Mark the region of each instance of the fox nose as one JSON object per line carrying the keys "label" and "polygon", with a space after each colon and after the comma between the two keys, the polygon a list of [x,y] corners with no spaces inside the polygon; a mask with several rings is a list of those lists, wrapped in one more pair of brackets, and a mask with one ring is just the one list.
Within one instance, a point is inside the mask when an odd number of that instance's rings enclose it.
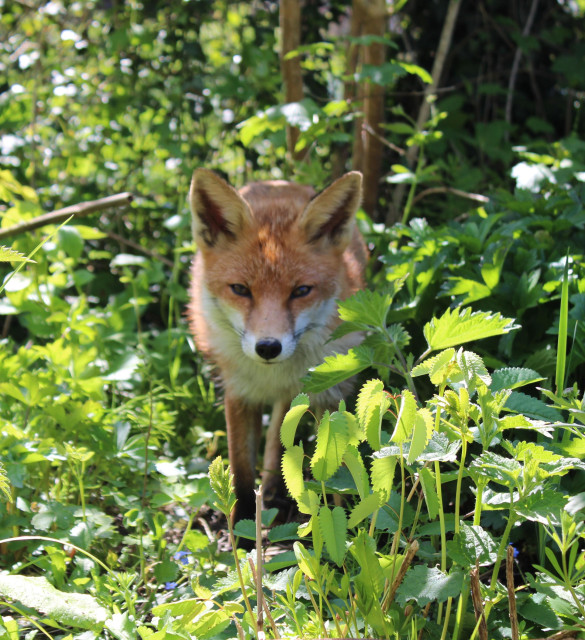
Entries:
{"label": "fox nose", "polygon": [[282,350],[282,346],[280,341],[276,339],[272,338],[263,338],[256,343],[255,349],[257,354],[262,358],[268,361],[275,358],[280,354]]}

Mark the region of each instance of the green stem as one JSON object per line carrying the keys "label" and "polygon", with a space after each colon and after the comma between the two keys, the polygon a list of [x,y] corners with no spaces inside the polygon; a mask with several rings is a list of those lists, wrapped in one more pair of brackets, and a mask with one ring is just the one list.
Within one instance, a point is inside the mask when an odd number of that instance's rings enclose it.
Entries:
{"label": "green stem", "polygon": [[510,495],[511,505],[506,526],[499,545],[496,562],[493,571],[490,585],[490,589],[494,591],[496,587],[500,566],[503,559],[506,554],[506,549],[508,544],[510,533],[516,519],[516,515],[512,505],[513,505],[512,499],[513,501],[512,491],[510,491]]}

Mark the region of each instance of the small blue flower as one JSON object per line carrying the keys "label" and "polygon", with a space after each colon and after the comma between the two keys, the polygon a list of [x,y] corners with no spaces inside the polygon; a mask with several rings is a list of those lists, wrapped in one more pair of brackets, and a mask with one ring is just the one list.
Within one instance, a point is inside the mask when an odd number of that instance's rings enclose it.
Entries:
{"label": "small blue flower", "polygon": [[191,552],[187,550],[188,551],[179,551],[174,554],[173,557],[174,560],[179,562],[184,565],[188,564],[189,562],[189,557],[187,557],[191,555]]}
{"label": "small blue flower", "polygon": [[165,585],[165,589],[168,590],[172,590],[176,588],[177,587],[177,583],[175,582],[166,582]]}

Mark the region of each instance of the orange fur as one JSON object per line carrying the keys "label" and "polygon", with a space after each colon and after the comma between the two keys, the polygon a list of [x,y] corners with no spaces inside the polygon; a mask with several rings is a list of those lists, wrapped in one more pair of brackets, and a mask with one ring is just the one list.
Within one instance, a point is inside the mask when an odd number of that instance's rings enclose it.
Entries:
{"label": "orange fur", "polygon": [[[194,235],[198,248],[192,267],[188,318],[199,350],[216,365],[224,387],[229,455],[238,501],[234,518],[253,517],[256,458],[261,434],[261,415],[264,404],[275,406],[264,457],[263,483],[265,498],[274,491],[279,479],[280,449],[278,430],[290,402],[301,390],[301,378],[309,367],[319,364],[326,355],[346,351],[360,339],[354,334],[327,344],[328,335],[338,323],[336,300],[346,298],[362,287],[367,251],[353,220],[361,198],[361,174],[354,172],[346,174],[317,197],[311,187],[280,181],[256,183],[245,186],[239,193],[212,172],[200,168],[194,172],[190,195]],[[336,405],[348,388],[346,384],[312,398],[314,406],[323,408]]]}

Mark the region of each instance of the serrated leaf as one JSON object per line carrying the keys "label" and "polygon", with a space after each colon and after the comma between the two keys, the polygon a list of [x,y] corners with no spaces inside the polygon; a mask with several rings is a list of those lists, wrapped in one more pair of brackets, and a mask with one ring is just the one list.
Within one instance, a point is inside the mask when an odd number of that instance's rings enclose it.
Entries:
{"label": "serrated leaf", "polygon": [[496,370],[492,374],[492,381],[489,389],[493,392],[506,389],[515,389],[519,387],[545,380],[537,372],[531,369],[513,367],[515,368],[504,368]]}
{"label": "serrated leaf", "polygon": [[330,478],[342,464],[344,454],[349,440],[348,425],[344,413],[336,412],[330,415],[326,411],[317,429],[317,442],[313,456],[311,460],[311,468],[316,481],[323,482]]}
{"label": "serrated leaf", "polygon": [[13,249],[4,246],[0,246],[0,262],[35,262],[34,260],[30,260],[23,254]]}
{"label": "serrated leaf", "polygon": [[514,487],[518,482],[522,469],[521,465],[515,460],[511,458],[505,458],[497,454],[488,451],[478,457],[469,465],[469,469],[479,476],[483,477],[507,487]]}
{"label": "serrated leaf", "polygon": [[383,589],[384,583],[384,575],[380,565],[380,562],[376,554],[376,546],[374,540],[364,531],[360,531],[350,548],[361,570],[356,578],[356,582],[362,585],[364,593],[368,594],[370,598],[379,599]]}
{"label": "serrated leaf", "polygon": [[422,408],[417,411],[415,417],[411,443],[407,460],[407,464],[412,464],[425,449],[429,442],[432,436],[434,428],[434,421],[431,412],[426,408]]}
{"label": "serrated leaf", "polygon": [[319,497],[316,492],[310,489],[305,489],[302,493],[297,500],[298,510],[306,515],[317,516],[320,503]]}
{"label": "serrated leaf", "polygon": [[296,540],[298,537],[298,522],[291,522],[271,527],[268,532],[268,540],[272,543],[280,542],[290,540]]}
{"label": "serrated leaf", "polygon": [[388,501],[394,480],[394,476],[397,460],[397,456],[388,456],[380,458],[374,458],[372,462],[371,468],[372,486],[375,493],[378,494],[383,502]]}
{"label": "serrated leaf", "polygon": [[17,575],[0,574],[0,593],[5,597],[19,602],[62,624],[84,629],[99,629],[110,616],[108,610],[101,606],[93,596],[84,594],[63,592],[58,590],[43,577],[32,577]]}
{"label": "serrated leaf", "polygon": [[367,496],[355,505],[351,511],[348,523],[348,527],[354,527],[378,509],[384,504],[383,496],[374,492]]}
{"label": "serrated leaf", "polygon": [[454,358],[456,353],[454,348],[449,348],[432,357],[428,358],[412,369],[411,374],[413,378],[421,375],[428,374],[433,384],[437,384],[436,376],[442,373],[442,369],[446,367],[451,363]]}
{"label": "serrated leaf", "polygon": [[396,601],[403,606],[410,600],[416,601],[419,606],[424,606],[432,601],[443,602],[450,598],[455,598],[460,594],[463,586],[464,574],[458,570],[454,570],[449,574],[443,573],[439,568],[417,565],[408,571],[396,594]]}
{"label": "serrated leaf", "polygon": [[284,418],[280,433],[281,441],[285,449],[293,446],[297,428],[300,421],[309,408],[310,404],[308,395],[304,394],[298,394],[292,402],[289,410],[286,414]]}
{"label": "serrated leaf", "polygon": [[424,335],[427,341],[429,351],[434,351],[460,345],[468,342],[504,334],[520,327],[514,324],[514,319],[502,317],[500,313],[493,314],[481,311],[473,312],[471,308],[458,308],[453,310],[449,309],[439,318],[434,318],[424,326]]}
{"label": "serrated leaf", "polygon": [[299,542],[295,542],[293,545],[293,549],[300,569],[309,579],[315,580],[318,576],[320,572],[319,569],[319,560],[305,548],[303,544]]}
{"label": "serrated leaf", "polygon": [[326,548],[331,558],[339,567],[342,565],[346,552],[347,530],[347,519],[343,507],[335,506],[332,511],[324,504],[319,511],[319,524]]}
{"label": "serrated leaf", "polygon": [[413,394],[407,390],[403,390],[402,394],[401,404],[395,428],[390,440],[398,444],[406,442],[410,438],[415,422],[417,407],[416,400]]}
{"label": "serrated leaf", "polygon": [[369,478],[366,469],[357,447],[349,444],[344,454],[343,461],[350,472],[356,486],[360,498],[362,499],[370,493]]}
{"label": "serrated leaf", "polygon": [[480,381],[488,387],[491,383],[492,379],[487,370],[481,357],[472,352],[461,349],[457,352],[457,363],[459,366],[467,387],[474,390],[476,386]]}
{"label": "serrated leaf", "polygon": [[568,498],[560,491],[552,491],[549,486],[548,490],[539,489],[533,493],[522,498],[514,504],[515,512],[520,516],[526,519],[546,525],[560,525],[560,515],[568,502]]}
{"label": "serrated leaf", "polygon": [[384,386],[381,380],[374,379],[367,382],[363,385],[358,396],[357,407],[357,413],[361,429],[365,437],[372,449],[376,450],[380,448],[380,438],[382,419],[388,408],[390,403],[387,395],[384,390]]}
{"label": "serrated leaf", "polygon": [[491,534],[480,526],[461,523],[460,533],[454,535],[453,539],[447,542],[447,548],[449,557],[463,567],[469,569],[476,565],[476,561],[481,566],[491,565],[497,560],[498,544]]}
{"label": "serrated leaf", "polygon": [[419,471],[419,478],[423,492],[424,499],[427,506],[428,515],[430,520],[436,518],[439,512],[439,503],[435,483],[435,478],[432,472],[426,467],[422,467]]}
{"label": "serrated leaf", "polygon": [[301,445],[293,445],[284,451],[282,459],[282,466],[283,478],[287,488],[294,500],[298,501],[304,490],[303,472],[302,472],[304,453],[303,449]]}
{"label": "serrated leaf", "polygon": [[562,422],[563,418],[561,413],[538,399],[518,391],[513,391],[506,400],[505,407],[506,410],[521,414],[537,420],[542,420],[552,422]]}
{"label": "serrated leaf", "polygon": [[363,289],[352,296],[340,302],[338,306],[339,316],[343,321],[351,322],[363,326],[367,325],[371,326],[384,328],[386,325],[386,316],[393,297],[389,294],[382,294],[375,291]]}
{"label": "serrated leaf", "polygon": [[340,354],[326,357],[324,363],[316,367],[307,374],[303,379],[304,389],[310,393],[319,393],[361,372],[373,364],[373,350],[363,346],[359,346],[349,350],[347,354]]}

